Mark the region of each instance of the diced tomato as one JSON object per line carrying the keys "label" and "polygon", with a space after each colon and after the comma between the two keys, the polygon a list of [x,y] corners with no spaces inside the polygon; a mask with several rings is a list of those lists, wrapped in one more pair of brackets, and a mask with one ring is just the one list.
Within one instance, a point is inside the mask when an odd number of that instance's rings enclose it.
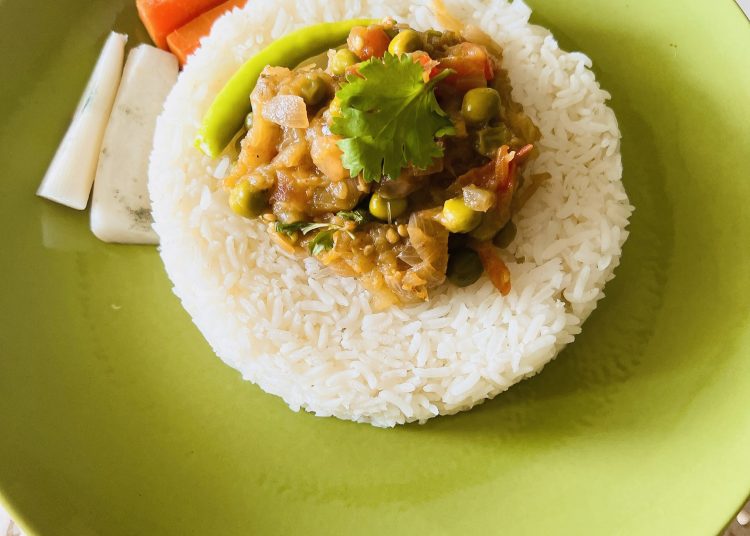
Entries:
{"label": "diced tomato", "polygon": [[359,26],[353,28],[350,32],[347,42],[348,48],[358,56],[363,62],[373,57],[382,57],[387,50],[390,42],[390,39],[382,27],[376,25],[372,25],[367,27]]}
{"label": "diced tomato", "polygon": [[516,176],[518,169],[524,162],[529,154],[533,149],[533,144],[527,144],[517,151],[508,165],[507,181],[508,185],[516,183]]}
{"label": "diced tomato", "polygon": [[425,71],[424,81],[427,82],[434,77],[439,74],[442,70],[439,65],[439,63],[431,58],[428,53],[421,51],[417,51],[410,54],[413,60],[421,65]]}
{"label": "diced tomato", "polygon": [[507,145],[503,145],[498,150],[495,159],[495,177],[497,184],[497,194],[502,196],[507,193],[512,196],[515,185],[515,176],[513,170],[513,163],[515,156],[509,153],[509,149]]}
{"label": "diced tomato", "polygon": [[361,78],[364,78],[359,71],[359,69],[361,65],[361,63],[357,63],[346,68],[345,73],[348,77],[348,75],[353,75],[357,76]]}
{"label": "diced tomato", "polygon": [[412,59],[417,63],[420,63],[423,67],[427,67],[428,64],[432,61],[430,57],[426,52],[422,51],[418,51],[411,54]]}
{"label": "diced tomato", "polygon": [[494,77],[493,67],[486,50],[483,46],[468,42],[464,42],[449,48],[447,56],[440,61],[441,69],[451,69],[455,71],[444,80],[445,84],[449,85],[462,92],[479,87],[486,87],[488,81]]}

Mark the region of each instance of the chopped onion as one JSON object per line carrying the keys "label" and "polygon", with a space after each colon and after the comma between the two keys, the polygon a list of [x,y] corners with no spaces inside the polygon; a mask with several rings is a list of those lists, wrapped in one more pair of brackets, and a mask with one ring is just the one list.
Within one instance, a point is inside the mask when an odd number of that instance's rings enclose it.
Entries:
{"label": "chopped onion", "polygon": [[283,127],[292,128],[307,128],[309,125],[306,106],[302,97],[291,95],[277,95],[268,101],[263,107],[262,113],[264,118]]}
{"label": "chopped onion", "polygon": [[433,0],[433,7],[438,23],[446,29],[458,33],[460,33],[464,25],[464,23],[451,14],[442,0]]}
{"label": "chopped onion", "polygon": [[482,45],[491,48],[495,48],[496,46],[491,37],[477,26],[472,24],[468,24],[460,30],[460,33],[463,38],[470,42]]}
{"label": "chopped onion", "polygon": [[410,266],[414,266],[422,261],[422,257],[420,257],[416,250],[410,245],[402,251],[396,257],[401,260]]}
{"label": "chopped onion", "polygon": [[448,255],[448,242],[449,234],[443,225],[435,220],[438,210],[430,209],[412,213],[407,224],[408,235],[411,243],[417,255],[421,258],[420,262],[410,268],[409,272],[413,273],[425,282],[426,286],[430,287],[440,284],[444,281],[447,267]]}
{"label": "chopped onion", "polygon": [[463,198],[465,205],[475,211],[486,212],[496,204],[496,195],[491,191],[472,185],[474,184],[463,187]]}

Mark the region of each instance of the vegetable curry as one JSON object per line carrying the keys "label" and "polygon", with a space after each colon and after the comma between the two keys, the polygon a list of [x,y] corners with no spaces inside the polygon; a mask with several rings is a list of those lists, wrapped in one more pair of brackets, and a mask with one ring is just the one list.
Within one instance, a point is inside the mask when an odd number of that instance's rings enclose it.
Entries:
{"label": "vegetable curry", "polygon": [[511,95],[510,81],[502,66],[502,50],[478,30],[419,32],[388,18],[378,24],[352,27],[345,44],[291,67],[265,66],[250,97],[252,110],[230,148],[236,161],[224,179],[231,209],[244,217],[263,219],[277,245],[290,253],[310,254],[340,275],[358,277],[383,305],[426,301],[431,291],[446,282],[462,287],[474,283],[484,271],[502,295],[510,291],[510,274],[497,249],[507,247],[516,235],[512,217],[547,176],[522,176],[524,165],[534,158],[539,131]]}

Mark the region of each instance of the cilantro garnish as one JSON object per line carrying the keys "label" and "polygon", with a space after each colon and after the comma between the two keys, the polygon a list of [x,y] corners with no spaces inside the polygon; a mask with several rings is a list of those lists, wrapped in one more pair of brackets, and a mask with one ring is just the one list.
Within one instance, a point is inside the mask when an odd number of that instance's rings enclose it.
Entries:
{"label": "cilantro garnish", "polygon": [[309,222],[298,222],[288,223],[276,222],[275,227],[276,232],[281,234],[285,234],[289,236],[293,235],[296,231],[301,231],[302,228],[309,224]]}
{"label": "cilantro garnish", "polygon": [[335,214],[343,219],[353,221],[358,224],[362,224],[370,220],[370,215],[367,209],[358,209],[351,211],[340,211]]}
{"label": "cilantro garnish", "polygon": [[342,163],[354,177],[362,173],[365,181],[378,181],[383,175],[394,180],[408,164],[421,169],[429,167],[435,158],[443,156],[443,149],[436,139],[455,132],[451,121],[440,107],[434,95],[434,86],[453,71],[445,70],[425,84],[423,77],[423,67],[406,54],[396,56],[386,52],[383,58],[372,58],[359,66],[358,74],[347,74],[347,83],[335,94],[340,102],[341,114],[335,117],[331,127],[332,132],[345,138],[338,143],[343,152]]}
{"label": "cilantro garnish", "polygon": [[334,245],[333,234],[333,230],[326,230],[318,233],[309,244],[308,248],[311,254],[315,256],[324,251],[331,249]]}
{"label": "cilantro garnish", "polygon": [[[306,235],[315,230],[320,230],[309,243],[308,248],[312,255],[316,255],[332,248],[334,244],[333,236],[335,232],[340,231],[346,232],[354,240],[352,232],[339,225],[323,222],[312,222],[300,221],[298,222],[288,223],[276,222],[275,229],[276,233],[284,234],[291,237],[294,233],[299,232]],[[340,211],[335,214],[345,220],[353,221],[358,225],[369,221],[369,214],[364,208],[351,211]]]}

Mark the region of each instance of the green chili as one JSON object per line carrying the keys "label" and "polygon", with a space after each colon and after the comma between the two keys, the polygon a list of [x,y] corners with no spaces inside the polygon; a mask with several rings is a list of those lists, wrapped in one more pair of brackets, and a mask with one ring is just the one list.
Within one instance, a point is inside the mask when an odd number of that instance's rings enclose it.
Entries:
{"label": "green chili", "polygon": [[214,158],[220,154],[243,124],[244,119],[251,110],[250,96],[261,72],[267,65],[292,67],[310,57],[336,47],[345,41],[354,26],[367,26],[378,21],[371,19],[355,19],[345,21],[319,24],[299,29],[275,41],[243,64],[217,95],[204,117],[195,142],[196,146],[206,154]]}

